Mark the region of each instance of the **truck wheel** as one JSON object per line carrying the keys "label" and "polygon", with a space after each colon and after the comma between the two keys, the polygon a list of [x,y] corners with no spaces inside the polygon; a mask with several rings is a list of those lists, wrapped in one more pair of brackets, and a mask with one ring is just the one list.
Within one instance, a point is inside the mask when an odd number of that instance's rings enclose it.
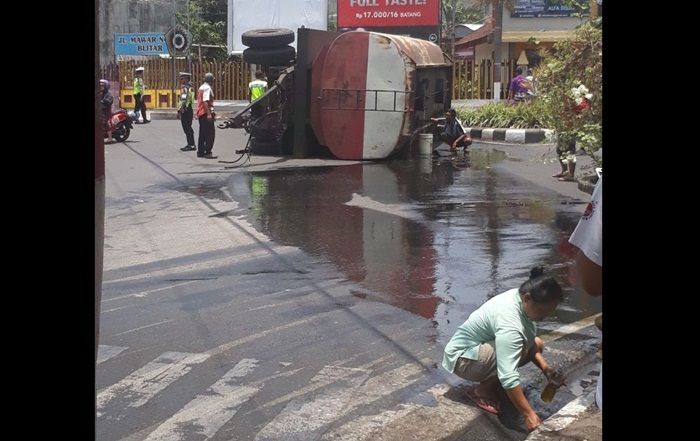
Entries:
{"label": "truck wheel", "polygon": [[244,50],[243,54],[243,58],[246,63],[253,64],[260,64],[266,66],[285,66],[295,59],[295,51],[293,47],[289,46],[285,46],[280,48],[266,49],[254,49],[252,48]]}
{"label": "truck wheel", "polygon": [[280,155],[281,150],[279,142],[274,141],[269,141],[267,142],[254,139],[251,142],[251,150],[254,155]]}
{"label": "truck wheel", "polygon": [[273,28],[269,29],[258,29],[247,31],[242,34],[242,43],[250,48],[262,49],[269,48],[276,48],[287,45],[293,42],[295,37],[292,30],[284,28]]}

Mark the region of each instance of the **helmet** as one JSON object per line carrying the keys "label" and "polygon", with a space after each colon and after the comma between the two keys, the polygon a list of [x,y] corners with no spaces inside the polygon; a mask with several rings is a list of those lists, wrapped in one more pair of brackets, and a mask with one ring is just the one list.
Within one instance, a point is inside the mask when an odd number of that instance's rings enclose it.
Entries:
{"label": "helmet", "polygon": [[110,85],[109,81],[105,79],[100,79],[99,82],[100,85],[106,89],[109,89]]}
{"label": "helmet", "polygon": [[215,78],[213,74],[211,73],[206,73],[204,77],[204,81],[209,83],[210,82],[214,81]]}

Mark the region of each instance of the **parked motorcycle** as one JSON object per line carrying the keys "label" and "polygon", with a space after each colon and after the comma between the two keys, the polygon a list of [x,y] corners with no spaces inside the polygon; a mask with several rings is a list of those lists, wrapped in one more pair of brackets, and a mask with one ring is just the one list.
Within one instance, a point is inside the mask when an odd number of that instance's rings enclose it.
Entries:
{"label": "parked motorcycle", "polygon": [[[108,122],[108,125],[112,132],[113,138],[118,142],[122,142],[128,139],[130,132],[133,127],[133,119],[124,109],[120,109],[112,114]],[[106,132],[104,137],[107,137]]]}

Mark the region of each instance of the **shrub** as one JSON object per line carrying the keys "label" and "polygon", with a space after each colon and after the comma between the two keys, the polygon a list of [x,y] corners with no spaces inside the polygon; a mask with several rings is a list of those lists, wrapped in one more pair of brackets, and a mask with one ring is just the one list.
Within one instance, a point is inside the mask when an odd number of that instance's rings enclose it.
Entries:
{"label": "shrub", "polygon": [[464,108],[464,107],[456,109],[460,119],[465,126],[474,127],[515,128],[544,128],[548,127],[549,120],[548,109],[543,103],[538,100],[513,105],[508,105],[504,102],[491,103],[475,109]]}
{"label": "shrub", "polygon": [[[556,43],[552,49],[546,52],[541,64],[534,72],[539,81],[539,98],[551,116],[548,121],[549,127],[553,129],[558,139],[570,139],[575,138],[588,154],[594,158],[598,165],[602,165],[602,159],[592,154],[602,147],[602,34],[599,21],[585,23],[576,30],[574,39]],[[585,96],[587,103],[581,104]]]}

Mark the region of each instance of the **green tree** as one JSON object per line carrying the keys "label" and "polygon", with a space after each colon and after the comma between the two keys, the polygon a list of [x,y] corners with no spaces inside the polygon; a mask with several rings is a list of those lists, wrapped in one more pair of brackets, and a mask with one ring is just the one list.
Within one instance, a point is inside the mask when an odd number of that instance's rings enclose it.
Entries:
{"label": "green tree", "polygon": [[[227,38],[227,0],[186,0],[178,6],[176,17],[178,23],[189,30],[192,35],[192,44],[220,45],[225,47]],[[225,50],[216,51],[215,58],[224,57],[227,55]]]}
{"label": "green tree", "polygon": [[485,16],[485,7],[473,6],[467,7],[464,0],[441,0],[442,16],[442,33],[449,39],[447,46],[451,56],[454,56],[453,40],[454,30],[457,24],[481,22]]}
{"label": "green tree", "polygon": [[[576,28],[574,39],[557,42],[551,50],[545,51],[545,55],[539,67],[535,69],[535,75],[538,79],[538,92],[547,109],[548,117],[547,125],[552,128],[559,139],[564,140],[577,139],[586,152],[601,166],[603,160],[592,154],[602,147],[602,56],[603,52],[601,20],[590,21]],[[577,108],[573,89],[584,85],[591,95],[588,108],[583,109]]]}

